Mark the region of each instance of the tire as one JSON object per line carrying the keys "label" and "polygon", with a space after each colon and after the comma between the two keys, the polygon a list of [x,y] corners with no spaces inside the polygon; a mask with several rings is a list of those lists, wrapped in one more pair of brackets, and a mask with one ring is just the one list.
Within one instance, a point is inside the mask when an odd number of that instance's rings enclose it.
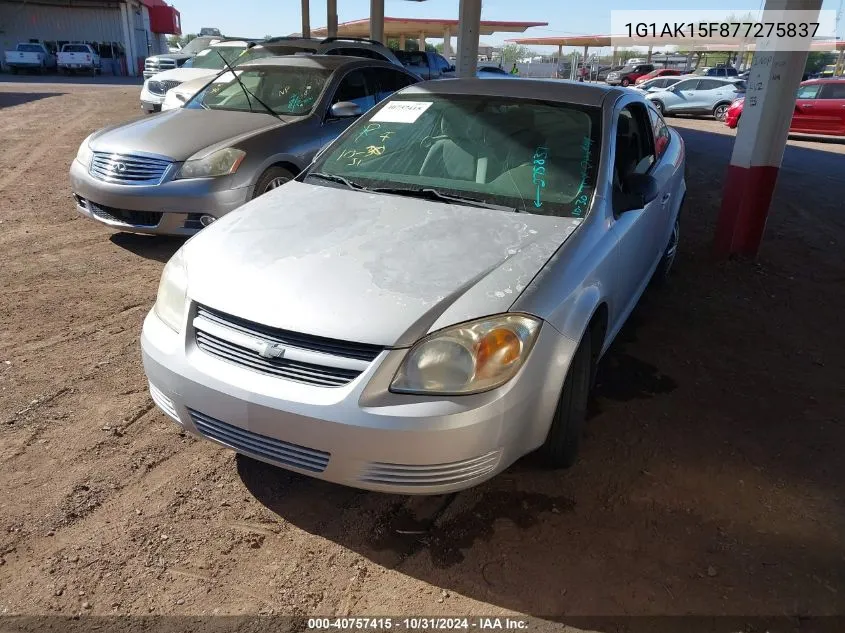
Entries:
{"label": "tire", "polygon": [[278,166],[272,166],[263,172],[256,183],[253,195],[253,199],[293,179],[296,176],[288,170]]}
{"label": "tire", "polygon": [[621,81],[621,86],[626,87],[630,86],[631,83],[629,79],[627,78],[623,78]]}
{"label": "tire", "polygon": [[575,464],[583,431],[586,421],[586,412],[593,375],[592,332],[588,329],[584,334],[570,365],[550,429],[545,442],[539,451],[544,463],[553,468],[567,468]]}
{"label": "tire", "polygon": [[671,272],[674,262],[676,258],[680,235],[680,210],[672,229],[668,243],[654,274],[652,280],[657,285],[661,285],[667,281]]}
{"label": "tire", "polygon": [[726,117],[727,111],[730,105],[725,103],[721,103],[716,105],[713,110],[713,116],[717,121],[724,122]]}

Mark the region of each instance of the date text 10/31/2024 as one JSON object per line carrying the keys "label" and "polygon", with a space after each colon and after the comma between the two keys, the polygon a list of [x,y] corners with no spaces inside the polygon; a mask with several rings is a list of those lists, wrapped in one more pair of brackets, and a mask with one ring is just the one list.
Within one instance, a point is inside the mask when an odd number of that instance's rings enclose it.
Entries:
{"label": "date text 10/31/2024", "polygon": [[322,618],[309,618],[307,622],[307,630],[312,631],[335,630],[386,630],[409,631],[479,630],[484,631],[490,630],[517,631],[529,629],[529,622],[527,618],[500,617],[408,617],[395,618],[389,617],[324,617]]}

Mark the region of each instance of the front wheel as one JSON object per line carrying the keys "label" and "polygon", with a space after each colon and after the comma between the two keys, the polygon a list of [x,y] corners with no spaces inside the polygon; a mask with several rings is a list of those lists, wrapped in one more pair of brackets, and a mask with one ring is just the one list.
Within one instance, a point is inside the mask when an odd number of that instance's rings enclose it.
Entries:
{"label": "front wheel", "polygon": [[270,191],[280,186],[293,179],[294,175],[288,170],[278,166],[272,166],[266,170],[259,178],[256,184],[253,195],[253,199]]}
{"label": "front wheel", "polygon": [[571,362],[549,432],[545,442],[539,451],[545,462],[553,468],[567,468],[573,465],[576,460],[581,438],[586,421],[586,413],[593,372],[592,337],[589,328],[584,334]]}
{"label": "front wheel", "polygon": [[631,83],[629,79],[627,78],[623,78],[621,82],[621,86],[626,87],[630,86]]}
{"label": "front wheel", "polygon": [[679,243],[680,231],[680,211],[678,217],[676,217],[668,243],[661,259],[654,273],[653,280],[658,286],[668,280],[673,265],[676,258]]}
{"label": "front wheel", "polygon": [[713,115],[717,121],[724,122],[726,118],[727,112],[729,108],[729,104],[718,104],[713,111]]}

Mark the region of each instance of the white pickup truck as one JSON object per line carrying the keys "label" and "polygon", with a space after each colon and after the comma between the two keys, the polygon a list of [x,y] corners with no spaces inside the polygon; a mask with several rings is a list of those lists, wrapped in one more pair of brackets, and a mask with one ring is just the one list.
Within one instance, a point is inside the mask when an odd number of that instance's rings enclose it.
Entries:
{"label": "white pickup truck", "polygon": [[58,61],[57,63],[59,72],[70,73],[81,71],[88,72],[92,74],[99,74],[101,67],[101,62],[100,57],[89,44],[77,43],[70,43],[64,45],[58,55]]}
{"label": "white pickup truck", "polygon": [[5,63],[13,73],[27,69],[43,72],[56,67],[56,58],[52,51],[48,46],[41,42],[23,42],[18,44],[14,51],[5,51]]}

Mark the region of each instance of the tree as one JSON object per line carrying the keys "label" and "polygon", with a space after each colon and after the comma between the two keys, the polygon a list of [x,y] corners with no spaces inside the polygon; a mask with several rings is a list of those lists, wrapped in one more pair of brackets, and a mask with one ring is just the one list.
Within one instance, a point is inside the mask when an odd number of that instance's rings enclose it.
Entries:
{"label": "tree", "polygon": [[524,46],[510,43],[512,44],[506,44],[502,47],[501,58],[503,64],[509,65],[520,62],[524,59],[529,58],[534,54],[532,50]]}

